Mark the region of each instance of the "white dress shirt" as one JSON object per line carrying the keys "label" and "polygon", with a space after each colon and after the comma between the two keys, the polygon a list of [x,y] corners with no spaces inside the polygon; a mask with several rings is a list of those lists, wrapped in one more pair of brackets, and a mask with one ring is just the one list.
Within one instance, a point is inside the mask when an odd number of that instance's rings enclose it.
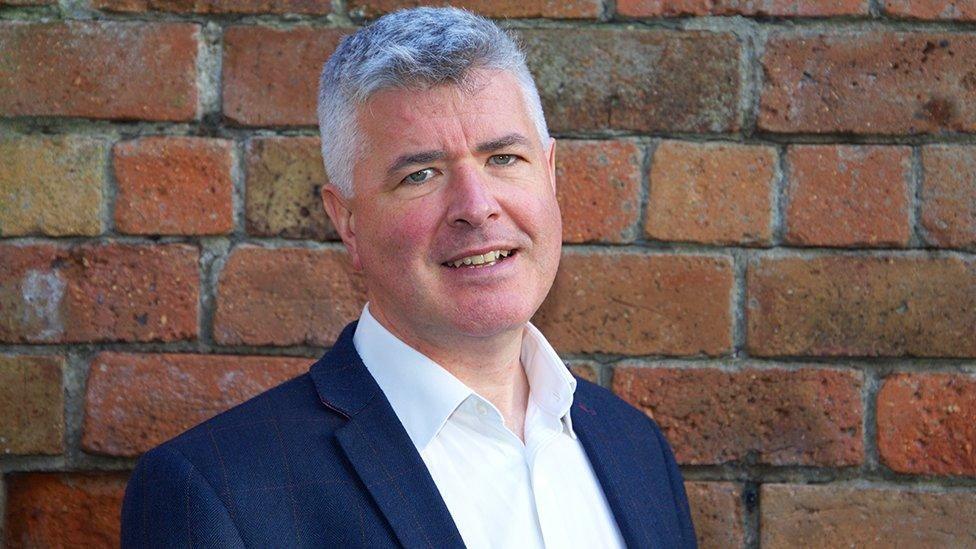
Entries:
{"label": "white dress shirt", "polygon": [[430,359],[404,343],[377,322],[365,306],[353,339],[357,351],[391,404],[428,469],[464,541],[468,548],[505,548],[624,547],[624,543],[604,493],[584,451],[572,429],[570,411],[576,382],[542,334],[531,323],[526,326],[520,356],[530,387],[524,427],[525,444],[506,427],[498,409]]}

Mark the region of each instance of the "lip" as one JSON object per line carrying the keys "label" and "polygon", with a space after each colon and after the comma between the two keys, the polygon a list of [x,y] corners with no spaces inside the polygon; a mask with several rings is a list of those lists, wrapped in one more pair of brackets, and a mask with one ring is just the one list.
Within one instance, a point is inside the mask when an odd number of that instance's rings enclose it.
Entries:
{"label": "lip", "polygon": [[521,258],[519,253],[494,263],[477,266],[471,266],[456,268],[444,266],[440,272],[449,280],[466,284],[494,284],[510,280],[514,274],[518,272]]}
{"label": "lip", "polygon": [[468,257],[476,255],[482,255],[488,252],[496,250],[507,250],[511,251],[520,250],[519,246],[508,244],[499,244],[486,246],[462,252],[453,256],[449,259],[440,262],[442,265]]}

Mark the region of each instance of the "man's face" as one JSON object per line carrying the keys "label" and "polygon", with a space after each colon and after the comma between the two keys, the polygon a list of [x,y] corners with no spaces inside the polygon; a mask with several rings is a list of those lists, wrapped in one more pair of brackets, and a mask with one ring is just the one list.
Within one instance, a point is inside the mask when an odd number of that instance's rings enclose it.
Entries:
{"label": "man's face", "polygon": [[466,87],[442,86],[427,90],[388,90],[375,94],[357,113],[363,151],[354,169],[354,197],[345,202],[333,194],[326,195],[326,204],[351,254],[354,266],[362,271],[369,293],[371,312],[401,338],[430,344],[447,343],[460,337],[488,337],[521,327],[540,306],[554,279],[560,255],[561,223],[555,192],[553,143],[541,143],[514,76],[501,70],[471,74]]}

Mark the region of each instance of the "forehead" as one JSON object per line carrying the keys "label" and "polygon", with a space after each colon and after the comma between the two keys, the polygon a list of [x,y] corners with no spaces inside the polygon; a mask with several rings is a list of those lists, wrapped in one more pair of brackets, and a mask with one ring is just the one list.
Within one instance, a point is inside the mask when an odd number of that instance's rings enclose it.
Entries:
{"label": "forehead", "polygon": [[391,89],[378,92],[358,108],[357,119],[363,140],[363,149],[372,155],[393,155],[412,148],[447,150],[456,146],[475,146],[473,141],[495,138],[513,133],[520,133],[533,140],[536,132],[527,111],[521,88],[515,76],[506,71],[485,71],[468,77],[462,85],[441,85],[425,89]]}

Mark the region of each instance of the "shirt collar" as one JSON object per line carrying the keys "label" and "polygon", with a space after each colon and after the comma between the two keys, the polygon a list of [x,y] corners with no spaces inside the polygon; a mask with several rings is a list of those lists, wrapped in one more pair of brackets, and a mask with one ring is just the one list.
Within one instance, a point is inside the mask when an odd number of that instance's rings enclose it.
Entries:
{"label": "shirt collar", "polygon": [[[418,451],[422,451],[438,433],[444,424],[464,400],[476,393],[442,367],[392,334],[372,316],[367,303],[361,315],[353,338],[353,342],[366,367],[384,393]],[[535,327],[527,323],[523,339],[520,357],[530,385],[530,400],[543,411],[561,419],[566,433],[575,438],[569,413],[572,403],[576,382],[547,340]]]}
{"label": "shirt collar", "polygon": [[523,336],[520,358],[530,385],[530,399],[543,411],[559,419],[563,422],[565,432],[575,439],[572,427],[570,411],[577,382],[542,333],[532,323],[527,323]]}

